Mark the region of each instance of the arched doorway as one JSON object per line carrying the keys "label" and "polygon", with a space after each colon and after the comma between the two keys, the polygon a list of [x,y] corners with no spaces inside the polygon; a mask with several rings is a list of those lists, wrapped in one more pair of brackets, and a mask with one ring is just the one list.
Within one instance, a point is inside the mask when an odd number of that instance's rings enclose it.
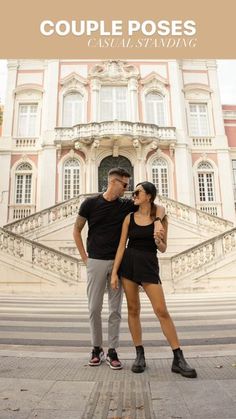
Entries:
{"label": "arched doorway", "polygon": [[102,160],[98,169],[98,190],[99,192],[103,192],[106,190],[107,186],[107,178],[109,170],[116,167],[120,167],[127,170],[131,175],[130,181],[130,185],[129,190],[133,190],[133,168],[130,161],[126,157],[122,156],[115,157],[111,156],[107,156],[109,157],[106,157]]}

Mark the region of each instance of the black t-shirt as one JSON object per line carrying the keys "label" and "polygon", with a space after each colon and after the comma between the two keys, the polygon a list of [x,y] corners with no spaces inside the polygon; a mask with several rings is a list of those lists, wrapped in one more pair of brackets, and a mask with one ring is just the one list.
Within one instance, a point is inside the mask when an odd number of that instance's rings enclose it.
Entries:
{"label": "black t-shirt", "polygon": [[89,257],[94,259],[109,260],[114,259],[120,238],[122,224],[126,215],[138,209],[138,207],[134,205],[132,199],[126,199],[118,198],[112,201],[107,201],[102,194],[96,196],[87,198],[81,205],[79,211],[79,215],[87,219],[89,227],[87,241],[87,250]]}

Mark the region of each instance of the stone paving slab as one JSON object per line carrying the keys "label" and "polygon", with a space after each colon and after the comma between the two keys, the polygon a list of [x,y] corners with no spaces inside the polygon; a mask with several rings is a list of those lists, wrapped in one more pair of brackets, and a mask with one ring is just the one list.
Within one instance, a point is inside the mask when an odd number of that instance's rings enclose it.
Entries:
{"label": "stone paving slab", "polygon": [[133,361],[127,358],[124,363],[124,369],[120,371],[114,371],[104,364],[99,367],[90,368],[87,364],[87,359],[14,357],[2,356],[0,360],[0,419],[145,419],[190,419],[236,419],[236,356],[230,356],[210,358],[196,358],[188,360],[198,371],[198,379],[187,379],[170,371],[171,359],[147,359],[148,366],[144,374],[133,374],[130,370]]}
{"label": "stone paving slab", "polygon": [[[110,381],[133,380],[134,374],[130,371],[132,363],[131,359],[123,360],[124,368],[119,371],[112,370],[104,363],[99,367],[88,367],[88,356],[82,360],[73,358],[52,358],[12,357],[0,357],[0,378],[36,379],[41,380],[95,381],[95,382],[103,380]],[[208,358],[188,358],[189,363],[198,370],[198,376],[200,380],[211,379],[215,380],[236,379],[236,354],[235,357],[231,356]],[[171,373],[171,365],[172,359],[165,358],[161,359],[147,359],[147,368],[141,376],[148,380],[155,379],[159,381],[178,381],[184,379],[179,375]]]}

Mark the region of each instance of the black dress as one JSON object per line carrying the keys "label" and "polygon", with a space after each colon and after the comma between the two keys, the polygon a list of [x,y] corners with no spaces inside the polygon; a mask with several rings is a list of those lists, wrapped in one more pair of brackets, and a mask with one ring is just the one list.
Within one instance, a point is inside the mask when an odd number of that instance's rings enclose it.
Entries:
{"label": "black dress", "polygon": [[134,218],[134,213],[131,213],[128,234],[129,241],[124,253],[122,261],[119,270],[119,276],[126,278],[140,285],[143,283],[147,283],[162,284],[159,275],[159,267],[157,255],[157,247],[153,238],[154,228],[154,222],[145,226],[136,225]]}

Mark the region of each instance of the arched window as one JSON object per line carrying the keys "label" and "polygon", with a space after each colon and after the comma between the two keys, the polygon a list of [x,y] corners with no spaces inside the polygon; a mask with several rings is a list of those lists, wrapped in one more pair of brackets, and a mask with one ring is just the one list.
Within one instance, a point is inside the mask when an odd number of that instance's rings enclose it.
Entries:
{"label": "arched window", "polygon": [[157,158],[152,164],[152,181],[155,185],[157,189],[157,193],[168,198],[169,192],[168,168],[167,163],[164,159],[160,158]]}
{"label": "arched window", "polygon": [[198,166],[197,170],[199,194],[199,198],[200,202],[214,202],[215,200],[214,183],[214,173],[212,165],[208,162],[201,162]]}
{"label": "arched window", "polygon": [[133,180],[133,168],[131,163],[129,159],[123,156],[114,157],[112,156],[107,156],[102,160],[98,169],[98,190],[99,192],[103,192],[106,190],[107,186],[107,182],[108,174],[109,170],[115,167],[120,167],[127,170],[129,174],[130,172],[131,177],[129,183],[129,190],[133,190],[134,185]]}
{"label": "arched window", "polygon": [[63,126],[68,127],[81,123],[83,118],[82,119],[83,109],[83,96],[79,93],[74,92],[68,94],[64,97],[63,106]]}
{"label": "arched window", "polygon": [[100,93],[100,121],[111,121],[116,119],[119,120],[127,120],[127,86],[102,86]]}
{"label": "arched window", "polygon": [[31,204],[32,196],[32,166],[28,163],[22,163],[17,166],[15,174],[15,203],[18,204]]}
{"label": "arched window", "polygon": [[80,164],[78,160],[76,159],[70,159],[65,161],[64,168],[64,174],[63,179],[64,179],[63,183],[64,187],[63,189],[64,191],[63,196],[64,200],[67,200],[74,197],[78,196],[80,191]]}
{"label": "arched window", "polygon": [[165,119],[164,104],[164,100],[163,96],[155,92],[151,92],[146,95],[145,101],[146,103],[146,122],[155,124],[161,126],[165,126]]}

